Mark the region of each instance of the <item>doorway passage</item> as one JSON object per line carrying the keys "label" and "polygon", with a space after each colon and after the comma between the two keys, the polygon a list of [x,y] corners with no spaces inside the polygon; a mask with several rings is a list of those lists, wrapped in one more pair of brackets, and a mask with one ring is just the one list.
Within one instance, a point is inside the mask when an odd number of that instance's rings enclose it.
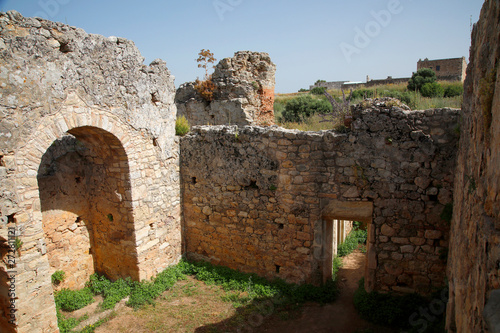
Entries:
{"label": "doorway passage", "polygon": [[372,228],[373,202],[347,202],[334,200],[328,203],[323,210],[322,215],[323,222],[322,259],[322,267],[323,283],[332,278],[333,260],[337,255],[338,246],[343,243],[348,235],[354,229],[354,221],[361,221],[361,228],[366,228],[368,234],[367,245],[367,253],[371,243],[370,229]]}

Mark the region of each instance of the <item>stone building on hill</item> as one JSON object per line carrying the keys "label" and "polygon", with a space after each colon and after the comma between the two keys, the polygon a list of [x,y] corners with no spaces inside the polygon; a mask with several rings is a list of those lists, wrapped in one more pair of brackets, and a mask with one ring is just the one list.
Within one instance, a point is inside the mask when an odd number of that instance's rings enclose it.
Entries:
{"label": "stone building on hill", "polygon": [[436,73],[438,80],[451,81],[459,81],[464,82],[466,75],[467,63],[465,57],[455,58],[434,60],[430,60],[426,58],[423,60],[420,59],[417,64],[417,70],[425,68],[430,68]]}

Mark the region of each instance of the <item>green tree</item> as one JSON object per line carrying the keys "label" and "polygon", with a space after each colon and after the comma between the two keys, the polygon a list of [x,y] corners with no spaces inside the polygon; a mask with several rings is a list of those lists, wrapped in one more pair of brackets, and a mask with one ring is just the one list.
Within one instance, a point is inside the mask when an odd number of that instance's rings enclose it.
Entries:
{"label": "green tree", "polygon": [[422,87],[427,83],[431,83],[436,82],[437,78],[435,73],[432,69],[428,68],[423,68],[414,73],[409,81],[407,86],[408,90],[413,91],[421,91]]}

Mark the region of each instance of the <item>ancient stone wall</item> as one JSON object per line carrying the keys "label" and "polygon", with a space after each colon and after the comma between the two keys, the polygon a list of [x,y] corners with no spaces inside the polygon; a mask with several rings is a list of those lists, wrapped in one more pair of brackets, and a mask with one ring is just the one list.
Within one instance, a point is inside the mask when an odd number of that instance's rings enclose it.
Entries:
{"label": "ancient stone wall", "polygon": [[[455,187],[449,262],[449,274],[450,298],[447,315],[448,329],[452,332],[487,332],[487,322],[483,317],[483,310],[488,302],[495,302],[493,295],[495,289],[498,296],[500,285],[500,124],[500,73],[498,69],[500,57],[500,0],[487,0],[482,8],[480,20],[473,28],[470,61],[467,71],[461,126],[461,133]],[[497,309],[486,316],[491,324],[496,317],[496,328],[490,326],[490,331],[497,333],[500,329],[500,302],[497,296],[496,303],[489,306]]]}
{"label": "ancient stone wall", "polygon": [[369,289],[428,293],[432,287],[444,285],[449,224],[440,218],[446,204],[451,203],[457,134],[458,110],[445,109],[410,111],[403,109],[392,98],[364,103],[354,110],[355,120],[349,133],[341,134],[330,131],[304,132],[272,128],[224,126],[195,128],[193,132],[181,140],[181,173],[183,188],[184,234],[187,256],[201,258],[244,271],[257,273],[271,278],[277,276],[293,282],[320,283],[331,266],[332,219],[363,220],[368,223],[369,233],[367,283]]}
{"label": "ancient stone wall", "polygon": [[341,89],[342,85],[349,81],[334,81],[330,82],[316,82],[314,85],[310,85],[309,90],[311,90],[316,87],[324,87],[328,89]]}
{"label": "ancient stone wall", "polygon": [[224,125],[228,124],[239,125],[263,125],[267,126],[274,124],[274,91],[276,66],[272,63],[268,54],[264,53],[245,51],[235,52],[234,58],[225,58],[218,63],[212,76],[212,80],[215,85],[213,101],[207,101],[195,90],[193,81],[181,85],[177,91],[175,100],[178,111],[178,116],[185,116],[191,125]]}
{"label": "ancient stone wall", "polygon": [[460,58],[444,59],[434,60],[430,60],[426,59],[417,61],[417,70],[425,68],[430,68],[436,73],[438,80],[455,81],[464,81],[466,77],[466,73],[467,63],[464,56]]}
{"label": "ancient stone wall", "polygon": [[[16,320],[18,332],[57,332],[57,326],[50,274],[59,269],[67,271],[66,287],[79,287],[88,276],[96,271],[114,278],[127,276],[145,280],[179,260],[181,253],[178,142],[174,135],[175,112],[173,79],[163,61],[156,60],[148,66],[143,64],[143,58],[133,43],[121,38],[87,34],[83,30],[40,19],[26,18],[13,11],[0,14],[0,82],[1,90],[0,153],[0,238],[9,239],[10,230],[22,244],[12,264],[4,262],[3,267],[14,286],[17,298],[8,298],[18,309]],[[0,295],[6,294],[2,277]]]}

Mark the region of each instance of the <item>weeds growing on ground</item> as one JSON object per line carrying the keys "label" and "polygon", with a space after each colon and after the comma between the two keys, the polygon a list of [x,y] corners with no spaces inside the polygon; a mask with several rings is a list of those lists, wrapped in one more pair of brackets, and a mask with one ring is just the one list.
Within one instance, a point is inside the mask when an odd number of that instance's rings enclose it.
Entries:
{"label": "weeds growing on ground", "polygon": [[[328,303],[334,301],[338,293],[335,281],[331,280],[321,286],[315,286],[307,284],[301,285],[290,284],[278,279],[270,281],[255,274],[244,273],[221,266],[216,266],[206,262],[195,262],[181,261],[178,265],[170,267],[149,281],[135,282],[129,279],[122,279],[112,282],[103,276],[95,274],[91,276],[90,280],[84,289],[73,291],[65,289],[56,294],[56,304],[58,311],[58,321],[61,332],[68,332],[79,324],[82,320],[66,319],[59,310],[72,311],[82,308],[93,301],[93,295],[102,295],[104,299],[101,308],[110,309],[114,307],[116,303],[128,296],[129,298],[127,305],[136,309],[148,304],[154,304],[156,299],[165,291],[172,288],[178,280],[185,279],[186,275],[191,275],[208,285],[220,286],[227,294],[223,296],[224,300],[232,303],[236,308],[245,305],[253,306],[254,301],[261,301],[270,300],[278,306],[292,306],[309,301]],[[96,323],[91,327],[86,328],[85,332],[92,332],[100,323]],[[194,293],[193,289],[186,288],[186,295]]]}

